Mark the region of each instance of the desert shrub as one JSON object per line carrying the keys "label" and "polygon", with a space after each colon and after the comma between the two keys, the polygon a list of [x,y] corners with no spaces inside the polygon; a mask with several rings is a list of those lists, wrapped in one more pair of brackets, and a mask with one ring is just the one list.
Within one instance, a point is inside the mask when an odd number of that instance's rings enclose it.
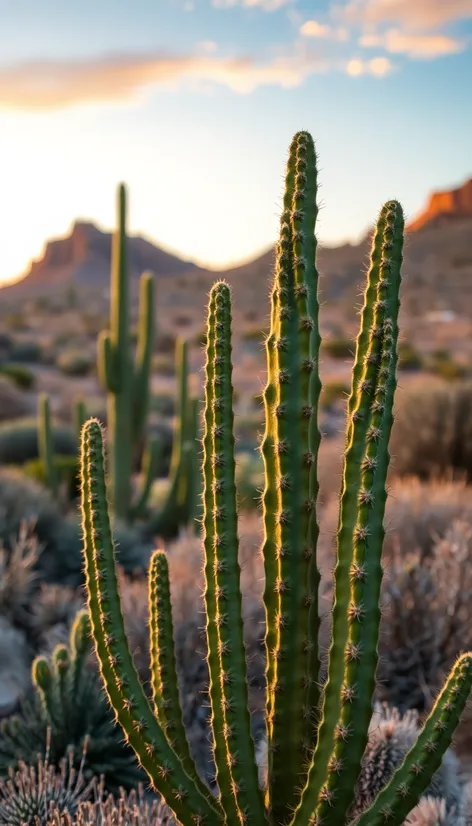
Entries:
{"label": "desert shrub", "polygon": [[351,358],[355,352],[355,343],[350,339],[342,337],[333,337],[331,338],[323,339],[322,344],[322,349],[333,358],[338,359],[344,359]]}
{"label": "desert shrub", "polygon": [[421,369],[423,365],[423,361],[417,349],[409,341],[401,341],[398,346],[398,365],[399,369],[407,371],[412,371]]}
{"label": "desert shrub", "polygon": [[460,382],[452,386],[422,382],[419,386],[404,390],[398,396],[390,447],[392,456],[392,468],[397,475],[416,475],[424,479],[433,476],[443,476],[447,474],[464,475],[468,481],[472,481],[472,382]]}
{"label": "desert shrub", "polygon": [[155,348],[155,351],[161,354],[175,354],[176,342],[176,338],[173,334],[169,333],[162,333],[157,336]]}
{"label": "desert shrub", "polygon": [[56,363],[59,370],[65,375],[76,377],[80,377],[89,375],[95,367],[95,362],[90,356],[82,351],[71,349],[62,352],[59,356]]}
{"label": "desert shrub", "polygon": [[382,698],[402,709],[414,708],[421,710],[430,708],[446,674],[459,654],[472,645],[472,521],[454,520],[441,537],[433,540],[432,549],[428,543],[406,544],[399,535],[390,551],[387,569],[383,584],[384,626],[381,641],[381,655],[379,677],[379,693]]}
{"label": "desert shrub", "polygon": [[323,408],[328,409],[334,406],[338,401],[342,400],[346,401],[350,392],[350,387],[345,383],[341,381],[330,381],[323,384],[321,393],[320,404]]}
{"label": "desert shrub", "polygon": [[0,422],[6,422],[26,416],[31,410],[30,404],[27,398],[14,386],[9,378],[0,375]]}
{"label": "desert shrub", "polygon": [[165,417],[172,417],[175,412],[175,396],[172,394],[154,394],[150,400],[150,411]]}
{"label": "desert shrub", "polygon": [[264,486],[264,468],[262,456],[259,451],[245,452],[239,452],[236,456],[236,482],[239,507],[246,510],[256,509],[260,507],[261,494]]}
{"label": "desert shrub", "polygon": [[[66,496],[69,501],[75,500],[78,496],[80,492],[80,478],[78,457],[71,455],[65,455],[55,454],[53,458],[53,462],[60,485],[65,489]],[[47,476],[44,462],[39,458],[25,463],[21,468],[24,474],[40,482],[45,485],[47,482]]]}
{"label": "desert shrub", "polygon": [[11,312],[6,315],[4,319],[4,324],[7,329],[14,331],[20,331],[28,329],[27,319],[24,313],[16,311],[17,312]]}
{"label": "desert shrub", "polygon": [[35,383],[35,376],[33,372],[23,365],[14,363],[7,363],[0,366],[0,373],[10,379],[18,388],[27,390],[32,388]]}
{"label": "desert shrub", "polygon": [[450,353],[446,350],[435,350],[432,355],[428,366],[430,371],[431,372],[441,378],[447,380],[456,380],[464,378],[466,371],[465,367],[456,361]]}
{"label": "desert shrub", "polygon": [[[4,465],[19,465],[38,458],[39,453],[38,442],[38,426],[35,418],[22,418],[12,422],[3,422],[0,426],[0,463]],[[76,456],[78,448],[76,436],[71,428],[55,425],[53,429],[52,438],[55,453],[65,456]]]}
{"label": "desert shrub", "polygon": [[40,361],[41,357],[41,348],[37,341],[31,340],[19,340],[14,342],[10,352],[10,360],[14,362],[18,362],[35,363]]}
{"label": "desert shrub", "polygon": [[176,371],[175,359],[171,355],[167,355],[159,353],[155,353],[152,358],[152,371],[164,377],[172,377],[175,375]]}

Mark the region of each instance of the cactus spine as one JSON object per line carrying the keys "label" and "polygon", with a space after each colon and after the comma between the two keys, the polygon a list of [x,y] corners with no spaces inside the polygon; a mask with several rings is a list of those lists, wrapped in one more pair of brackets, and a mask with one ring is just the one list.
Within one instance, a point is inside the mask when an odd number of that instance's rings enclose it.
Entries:
{"label": "cactus spine", "polygon": [[[319,441],[317,410],[320,388],[318,369],[319,334],[314,230],[316,217],[316,154],[310,134],[296,133],[290,148],[272,303],[270,333],[266,343],[268,376],[265,394],[266,430],[262,445],[266,478],[263,497],[267,674],[268,783],[265,801],[259,788],[248,714],[245,654],[243,640],[236,503],[231,373],[231,301],[229,287],[220,281],[211,290],[208,313],[204,436],[203,440],[205,595],[212,729],[219,796],[213,800],[198,781],[182,729],[173,661],[158,653],[171,643],[171,609],[166,559],[159,553],[151,564],[150,587],[155,711],[154,715],[137,677],[125,637],[108,515],[102,431],[96,419],[85,424],[82,436],[82,504],[89,606],[95,643],[107,692],[121,726],[153,783],[185,826],[194,821],[246,826],[344,826],[351,821],[350,813],[372,713],[380,616],[379,601],[388,451],[396,379],[399,297],[404,221],[400,203],[388,201],[379,215],[373,244],[349,404],[334,583],[335,597],[327,682],[321,691],[319,680],[316,539],[317,456]],[[465,654],[456,664],[419,737],[392,778],[359,819],[360,826],[400,826],[425,792],[449,744],[472,684],[472,654]]]}

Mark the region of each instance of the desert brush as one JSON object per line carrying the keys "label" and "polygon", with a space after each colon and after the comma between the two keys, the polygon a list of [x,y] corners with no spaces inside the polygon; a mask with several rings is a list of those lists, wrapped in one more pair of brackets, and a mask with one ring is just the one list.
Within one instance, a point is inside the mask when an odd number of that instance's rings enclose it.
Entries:
{"label": "desert brush", "polygon": [[[81,444],[82,512],[89,611],[97,654],[109,699],[127,739],[155,787],[181,823],[237,826],[342,826],[352,821],[351,811],[371,721],[377,664],[386,482],[396,380],[399,301],[404,227],[403,211],[397,200],[388,201],[380,211],[374,233],[349,403],[335,570],[332,633],[326,685],[320,686],[317,542],[317,460],[319,443],[318,408],[321,386],[318,369],[320,342],[316,270],[317,164],[314,142],[307,132],[298,132],[290,145],[271,305],[271,328],[266,343],[268,376],[264,396],[266,426],[261,448],[265,467],[265,488],[263,493],[266,635],[266,713],[268,752],[268,791],[261,789],[250,726],[242,617],[235,477],[231,343],[231,297],[228,285],[218,281],[211,290],[208,311],[205,386],[205,431],[203,440],[205,600],[212,728],[218,795],[213,797],[196,772],[182,722],[173,652],[173,633],[167,557],[163,551],[155,551],[149,570],[152,704],[147,700],[134,666],[124,631],[108,509],[103,430],[93,418],[84,425]],[[472,685],[472,653],[458,658],[424,726],[399,767],[355,822],[360,826],[400,826],[421,799],[449,746]]]}

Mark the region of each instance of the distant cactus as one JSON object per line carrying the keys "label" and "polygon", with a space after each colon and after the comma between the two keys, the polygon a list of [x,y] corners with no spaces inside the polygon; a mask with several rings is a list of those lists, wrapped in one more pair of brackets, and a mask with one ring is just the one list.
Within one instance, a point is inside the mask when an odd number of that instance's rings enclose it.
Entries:
{"label": "distant cactus", "polygon": [[[167,650],[172,641],[171,612],[166,555],[157,551],[150,568],[149,592],[154,614],[151,622],[153,707],[149,703],[136,672],[124,630],[108,510],[103,433],[97,420],[86,422],[82,434],[81,458],[84,547],[90,617],[104,684],[120,725],[152,782],[181,823],[237,826],[339,826],[346,823],[354,799],[372,716],[380,616],[381,561],[389,441],[396,376],[400,276],[404,221],[400,203],[391,200],[382,207],[374,234],[361,327],[357,342],[350,397],[334,583],[333,627],[326,686],[320,690],[318,637],[317,498],[317,457],[320,438],[317,421],[320,384],[315,222],[317,183],[316,155],[311,135],[297,132],[290,149],[271,308],[271,330],[266,342],[268,377],[265,393],[266,429],[262,449],[265,466],[264,515],[265,607],[266,611],[268,783],[265,797],[260,786],[250,725],[242,619],[235,478],[231,344],[231,300],[229,286],[219,281],[211,291],[208,311],[203,472],[204,490],[205,601],[213,743],[219,794],[216,799],[203,785],[189,756],[176,695],[176,674]],[[400,766],[357,821],[357,826],[400,826],[419,801],[440,766],[466,702],[472,682],[472,653],[458,659],[422,730]]]}
{"label": "distant cactus", "polygon": [[[129,521],[145,513],[148,498],[156,472],[160,446],[155,439],[151,439],[144,454],[142,488],[137,498],[133,496],[132,483],[133,468],[141,453],[146,436],[146,423],[149,405],[151,365],[155,335],[154,311],[154,279],[150,272],[142,274],[140,285],[140,303],[136,358],[134,364],[131,352],[131,336],[129,318],[129,295],[126,224],[126,189],[121,184],[118,190],[118,226],[113,238],[111,278],[110,329],[101,333],[98,344],[98,361],[99,375],[108,395],[107,427],[110,468],[110,493],[113,510],[117,517]],[[179,344],[181,353],[179,376],[180,407],[170,491],[162,521],[158,515],[150,526],[159,533],[162,526],[167,524],[174,505],[180,483],[185,481],[181,439],[187,435],[188,407],[188,376],[186,343]]]}

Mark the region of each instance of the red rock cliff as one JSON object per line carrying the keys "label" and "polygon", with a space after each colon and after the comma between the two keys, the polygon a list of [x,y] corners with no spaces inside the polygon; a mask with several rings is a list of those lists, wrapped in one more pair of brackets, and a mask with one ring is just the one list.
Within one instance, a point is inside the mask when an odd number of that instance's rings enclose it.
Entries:
{"label": "red rock cliff", "polygon": [[460,187],[456,189],[447,191],[433,193],[430,197],[427,208],[408,224],[409,230],[416,230],[426,225],[441,219],[461,218],[462,217],[472,216],[472,177]]}

